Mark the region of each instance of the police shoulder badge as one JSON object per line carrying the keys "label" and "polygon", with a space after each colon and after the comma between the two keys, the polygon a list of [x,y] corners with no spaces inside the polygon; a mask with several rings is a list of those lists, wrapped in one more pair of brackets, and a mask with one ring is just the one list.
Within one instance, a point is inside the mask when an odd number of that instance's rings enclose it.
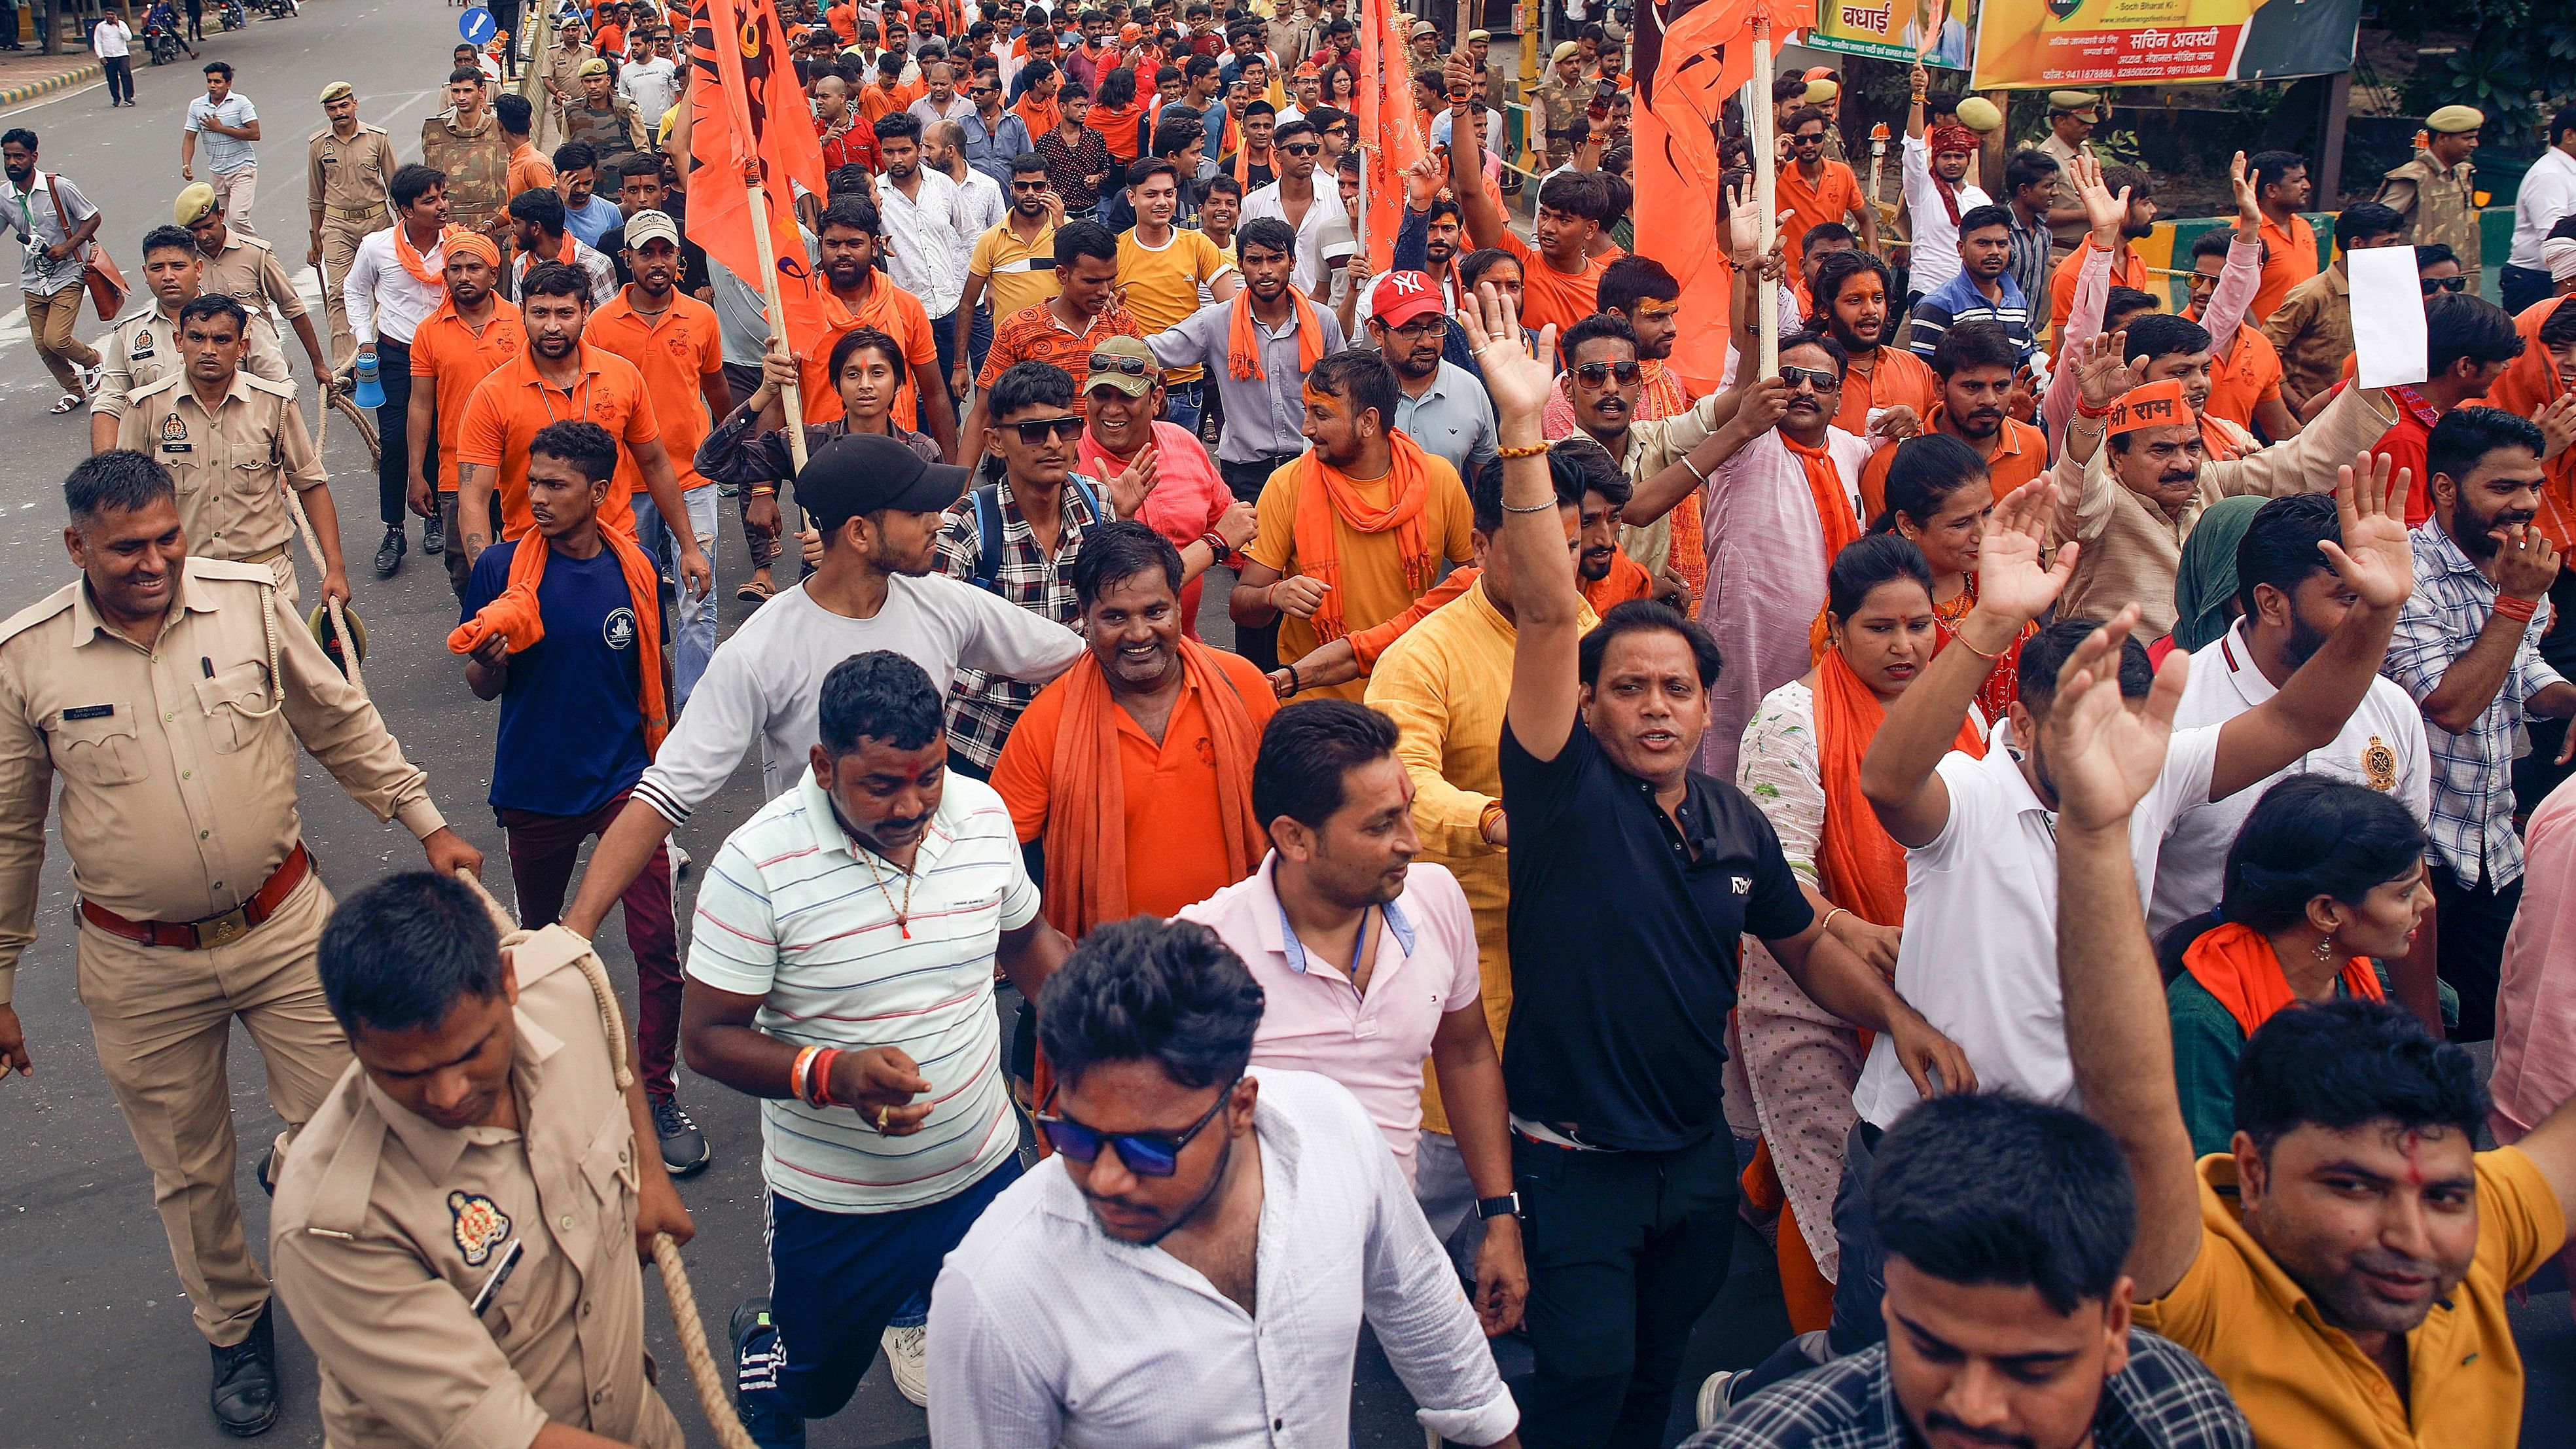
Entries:
{"label": "police shoulder badge", "polygon": [[2393,748],[2375,733],[2362,753],[2361,760],[2366,782],[2372,789],[2383,792],[2393,791],[2397,782],[2397,758]]}
{"label": "police shoulder badge", "polygon": [[453,1237],[468,1267],[481,1267],[494,1249],[508,1238],[512,1222],[487,1195],[453,1190],[445,1197],[453,1222]]}

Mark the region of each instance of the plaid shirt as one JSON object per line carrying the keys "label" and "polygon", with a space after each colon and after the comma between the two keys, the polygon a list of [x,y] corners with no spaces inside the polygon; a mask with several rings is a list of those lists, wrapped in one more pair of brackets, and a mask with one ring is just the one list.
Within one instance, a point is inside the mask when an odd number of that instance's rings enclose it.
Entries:
{"label": "plaid shirt", "polygon": [[[1882,1343],[1769,1387],[1733,1409],[1719,1425],[1688,1440],[1684,1449],[1908,1449],[1922,1442],[1903,1415],[1889,1381],[1886,1346]],[[2224,1385],[2194,1356],[2160,1336],[2132,1329],[2128,1366],[2107,1380],[2094,1417],[2094,1449],[2251,1449],[2255,1442],[2249,1426]]]}
{"label": "plaid shirt", "polygon": [[[2428,719],[2424,726],[2432,764],[2429,834],[2438,859],[2466,884],[2484,878],[2493,890],[2518,880],[2524,869],[2523,845],[2511,822],[2514,800],[2509,772],[2527,698],[2562,678],[2538,656],[2538,641],[2550,628],[2551,608],[2545,600],[2524,631],[2511,669],[2493,700],[2466,734],[2451,734]],[[2414,592],[2401,613],[2381,672],[2421,702],[2438,687],[2451,664],[2469,650],[2485,625],[2498,591],[2435,519],[2419,526],[2410,533],[2415,575]]]}
{"label": "plaid shirt", "polygon": [[[992,591],[1006,602],[1078,630],[1082,615],[1070,573],[1081,543],[1096,519],[1069,478],[1061,493],[1059,538],[1053,557],[1042,552],[1005,476],[996,486],[1004,532]],[[1011,729],[1041,687],[961,667],[952,685],[947,724],[951,747],[989,772],[995,764]],[[947,511],[937,546],[940,571],[973,584],[984,552],[973,489]],[[1107,489],[1103,483],[1086,478],[1082,482],[1106,507]]]}

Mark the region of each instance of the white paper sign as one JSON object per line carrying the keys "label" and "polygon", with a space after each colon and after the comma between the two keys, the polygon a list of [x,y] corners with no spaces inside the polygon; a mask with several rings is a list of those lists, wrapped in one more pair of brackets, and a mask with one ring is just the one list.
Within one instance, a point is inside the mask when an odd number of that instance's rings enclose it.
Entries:
{"label": "white paper sign", "polygon": [[2418,279],[2414,248],[2402,245],[2355,250],[2346,254],[2350,286],[2350,311],[2357,356],[2357,381],[2364,389],[2419,383],[2427,380],[2427,335],[2423,296]]}

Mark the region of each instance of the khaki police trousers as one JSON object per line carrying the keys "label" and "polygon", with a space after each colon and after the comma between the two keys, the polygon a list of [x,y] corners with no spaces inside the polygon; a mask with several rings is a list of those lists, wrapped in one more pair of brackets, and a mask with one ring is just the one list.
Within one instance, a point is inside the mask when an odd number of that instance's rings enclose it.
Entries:
{"label": "khaki police trousers", "polygon": [[269,1279],[247,1246],[235,1189],[239,1169],[227,1067],[232,1021],[239,1017],[264,1057],[270,1102],[293,1134],[316,1111],[352,1059],[340,1027],[328,1011],[315,969],[315,947],[334,900],[317,875],[304,881],[269,920],[228,945],[195,951],[140,945],[82,920],[78,943],[78,994],[92,1021],[97,1055],[142,1157],[153,1173],[155,1202],[197,1329],[210,1344],[229,1347],[248,1336],[270,1297]]}
{"label": "khaki police trousers", "polygon": [[332,212],[325,212],[321,225],[321,274],[329,330],[328,357],[334,372],[347,366],[355,354],[356,343],[347,318],[344,289],[359,243],[364,237],[392,225],[391,219],[380,210],[368,221],[348,219]]}

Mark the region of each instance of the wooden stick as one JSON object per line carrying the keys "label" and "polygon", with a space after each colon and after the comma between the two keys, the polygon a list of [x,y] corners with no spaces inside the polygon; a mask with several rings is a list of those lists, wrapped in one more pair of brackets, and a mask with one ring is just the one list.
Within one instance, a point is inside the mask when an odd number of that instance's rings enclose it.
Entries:
{"label": "wooden stick", "polygon": [[1757,378],[1768,378],[1778,374],[1779,311],[1777,285],[1760,280],[1757,273],[1777,243],[1777,211],[1774,102],[1770,99],[1775,69],[1768,9],[1757,8],[1752,24],[1754,55],[1752,154],[1759,226],[1756,252]]}
{"label": "wooden stick", "polygon": [[[326,594],[324,600],[335,638],[339,641],[347,678],[363,697],[367,692],[360,666],[359,651],[355,635],[349,630],[340,602]],[[326,568],[317,534],[296,490],[281,477],[280,485],[302,538],[319,574]],[[317,422],[314,444],[317,459],[322,457],[323,427]],[[317,409],[317,417],[325,423],[331,409],[326,405]]]}
{"label": "wooden stick", "polygon": [[[746,179],[755,242],[764,285],[764,299],[771,341],[786,342],[782,296],[778,281],[777,262],[763,187],[754,169]],[[800,475],[808,459],[801,412],[801,382],[791,382],[783,389],[782,402],[793,469]],[[801,533],[805,524],[800,502],[793,502],[795,531]]]}

